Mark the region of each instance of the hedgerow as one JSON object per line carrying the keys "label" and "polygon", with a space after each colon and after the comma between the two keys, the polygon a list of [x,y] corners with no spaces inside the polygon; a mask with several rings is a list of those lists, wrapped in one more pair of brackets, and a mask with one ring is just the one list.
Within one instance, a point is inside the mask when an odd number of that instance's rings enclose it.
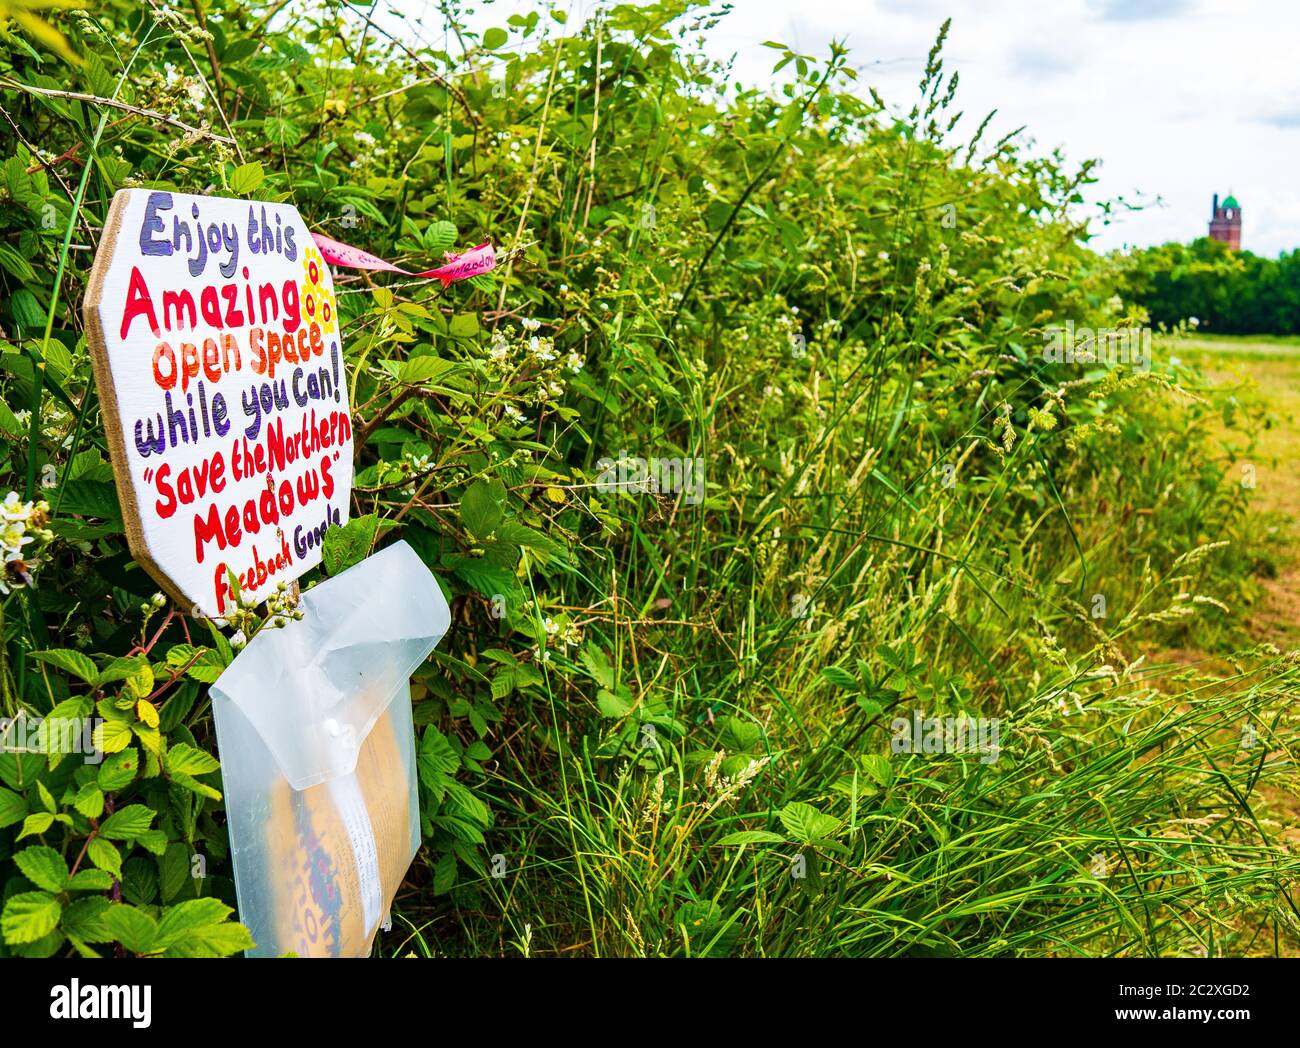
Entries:
{"label": "hedgerow", "polygon": [[[128,553],[79,308],[111,196],[129,185],[294,202],[311,228],[419,269],[450,251],[492,239],[502,260],[494,274],[451,286],[336,272],[357,451],[351,524],[330,534],[324,572],[335,573],[396,536],[415,547],[452,600],[453,629],[414,680],[424,839],[382,953],[791,954],[1236,952],[1296,935],[1295,856],[1280,843],[1259,791],[1292,782],[1294,660],[1243,639],[1244,578],[1270,553],[1209,425],[1216,420],[1247,444],[1261,419],[1159,352],[1150,371],[1049,363],[1041,352],[1048,326],[1142,327],[1146,314],[1123,299],[1123,268],[1087,248],[1082,205],[1093,167],[1042,156],[958,112],[958,80],[935,43],[914,104],[886,106],[838,46],[816,57],[773,43],[774,82],[744,88],[699,45],[719,16],[687,0],[615,7],[578,26],[543,8],[480,34],[448,3],[445,43],[432,46],[353,5],[103,3],[44,15],[67,39],[4,25],[0,141],[0,489],[5,517],[3,716],[98,717],[102,764],[46,752],[0,754],[0,862],[7,952],[229,955],[249,945],[236,913],[207,689],[248,637],[291,614],[290,598],[213,623],[168,603]],[[997,755],[895,753],[892,722],[913,713],[999,719]],[[1172,665],[1160,651],[1195,644],[1231,658],[1230,675]],[[626,482],[655,458],[661,483]],[[1241,747],[1246,723],[1266,744]]]}

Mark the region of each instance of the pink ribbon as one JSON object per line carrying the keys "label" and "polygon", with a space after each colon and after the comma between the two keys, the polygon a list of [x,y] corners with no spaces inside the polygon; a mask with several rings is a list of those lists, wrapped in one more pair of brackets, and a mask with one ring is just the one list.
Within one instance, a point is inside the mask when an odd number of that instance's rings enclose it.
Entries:
{"label": "pink ribbon", "polygon": [[460,254],[446,253],[447,262],[438,268],[412,273],[360,249],[337,241],[318,233],[312,233],[313,238],[325,261],[332,265],[362,270],[385,271],[423,279],[438,279],[446,288],[450,283],[489,272],[495,268],[496,256],[492,243],[486,242]]}

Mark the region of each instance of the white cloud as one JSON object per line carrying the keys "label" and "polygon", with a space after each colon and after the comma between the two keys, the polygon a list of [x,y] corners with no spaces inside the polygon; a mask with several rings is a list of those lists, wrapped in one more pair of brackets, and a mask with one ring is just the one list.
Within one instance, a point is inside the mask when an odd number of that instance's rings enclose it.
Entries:
{"label": "white cloud", "polygon": [[1047,79],[1065,75],[1076,70],[1082,61],[1078,54],[1063,54],[1057,50],[1042,48],[1032,45],[1018,45],[1008,50],[1008,70],[1012,75],[1032,80]]}
{"label": "white cloud", "polygon": [[[773,38],[814,54],[834,38],[847,39],[864,85],[874,84],[888,103],[905,112],[913,102],[926,55],[945,16],[954,18],[944,62],[962,74],[957,101],[972,128],[991,109],[999,110],[986,141],[1024,125],[1042,153],[1059,145],[1073,163],[1093,156],[1103,161],[1094,197],[1162,197],[1166,206],[1128,215],[1095,231],[1098,248],[1188,239],[1205,234],[1212,194],[1234,192],[1243,205],[1243,246],[1265,255],[1300,245],[1300,115],[1300,64],[1294,61],[1293,44],[1300,26],[1300,5],[1268,0],[955,0],[800,0],[736,0],[734,9],[709,36],[715,58],[736,52],[735,81],[758,85],[770,83],[773,52],[760,44]],[[501,0],[477,7],[475,25],[502,25],[510,13],[534,9],[535,0]],[[428,26],[440,28],[442,20],[429,0],[389,0],[412,17],[428,10]],[[573,0],[570,28],[595,5],[589,0]],[[441,29],[425,38],[442,40]]]}
{"label": "white cloud", "polygon": [[1096,17],[1113,21],[1138,21],[1169,18],[1187,14],[1192,6],[1189,0],[1088,0],[1088,8]]}

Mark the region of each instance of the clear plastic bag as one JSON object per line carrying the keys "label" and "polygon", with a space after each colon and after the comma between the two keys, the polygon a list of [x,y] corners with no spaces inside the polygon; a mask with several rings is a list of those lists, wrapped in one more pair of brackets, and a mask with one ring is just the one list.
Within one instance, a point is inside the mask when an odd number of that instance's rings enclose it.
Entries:
{"label": "clear plastic bag", "polygon": [[211,687],[240,917],[257,944],[248,956],[365,956],[419,845],[420,831],[415,753],[409,686],[410,676],[448,630],[449,609],[435,579],[409,545],[400,541],[303,594],[304,619],[259,632]]}

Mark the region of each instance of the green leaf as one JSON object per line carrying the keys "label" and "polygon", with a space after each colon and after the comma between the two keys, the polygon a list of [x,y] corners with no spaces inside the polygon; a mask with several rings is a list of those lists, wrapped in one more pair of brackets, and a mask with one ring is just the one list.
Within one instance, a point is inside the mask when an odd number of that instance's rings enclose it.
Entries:
{"label": "green leaf", "polygon": [[[214,683],[228,665],[231,659],[222,655],[221,651],[214,649],[208,649],[186,670],[186,676],[198,682],[210,684]],[[177,700],[174,696],[168,702],[168,707]]]}
{"label": "green leaf", "polygon": [[804,843],[831,836],[838,831],[841,824],[835,817],[821,813],[811,805],[801,802],[792,802],[784,807],[779,814],[781,821],[794,840]]}
{"label": "green leaf", "polygon": [[468,531],[480,540],[487,538],[500,522],[504,514],[506,491],[504,484],[498,479],[480,478],[470,486],[462,497],[460,508],[460,520]]}
{"label": "green leaf", "polygon": [[16,840],[21,840],[28,836],[44,833],[53,824],[54,816],[46,811],[28,815],[24,821],[22,829]]}
{"label": "green leaf", "polygon": [[104,810],[104,793],[97,783],[91,782],[82,786],[74,799],[73,804],[77,811],[89,819],[98,819]]}
{"label": "green leaf", "polygon": [[100,836],[96,836],[90,840],[87,846],[87,856],[93,865],[119,879],[122,873],[122,855],[115,845]]}
{"label": "green leaf", "polygon": [[705,219],[708,229],[713,232],[720,231],[729,219],[734,209],[732,205],[723,200],[714,200],[707,207],[705,213]]}
{"label": "green leaf", "polygon": [[170,776],[174,784],[200,795],[218,801],[222,799],[221,793],[213,787],[199,781],[189,774],[174,773]]}
{"label": "green leaf", "polygon": [[122,888],[123,897],[133,905],[142,906],[153,903],[157,896],[159,886],[158,865],[141,856],[133,856],[127,858],[123,865]]}
{"label": "green leaf", "polygon": [[173,645],[167,652],[165,659],[168,666],[174,669],[186,665],[197,655],[208,649],[186,643],[179,643]]}
{"label": "green leaf", "polygon": [[163,900],[169,902],[176,897],[191,878],[191,863],[189,850],[183,843],[177,842],[166,846],[159,865],[159,885]]}
{"label": "green leaf", "polygon": [[491,684],[491,695],[494,700],[502,699],[515,690],[517,683],[518,676],[516,671],[512,669],[504,669],[493,676]]}
{"label": "green leaf", "polygon": [[278,116],[268,116],[261,121],[263,133],[268,141],[280,148],[286,148],[302,140],[305,134],[304,129],[291,120]]}
{"label": "green leaf", "polygon": [[169,736],[180,727],[192,710],[201,690],[200,688],[190,683],[181,683],[160,707],[160,731]]}
{"label": "green leaf", "polygon": [[165,759],[165,767],[170,775],[200,775],[215,771],[220,767],[219,761],[214,757],[199,749],[184,743],[175,743],[167,752]]}
{"label": "green leaf", "polygon": [[21,795],[6,788],[0,786],[0,829],[13,825],[23,819],[27,812],[26,802]]}
{"label": "green leaf", "polygon": [[167,948],[163,954],[168,957],[213,958],[225,957],[253,948],[255,944],[247,928],[240,923],[228,922],[208,925],[191,930],[183,939]]}
{"label": "green leaf", "polygon": [[68,649],[52,649],[32,653],[33,658],[69,673],[92,685],[97,683],[99,672],[93,661],[83,653]]}
{"label": "green leaf", "polygon": [[75,935],[71,934],[67,936],[69,942],[75,949],[78,955],[84,959],[100,959],[102,955],[94,950],[82,939]]}
{"label": "green leaf", "polygon": [[30,333],[35,333],[36,329],[43,326],[45,315],[36,297],[27,288],[19,288],[10,299],[9,308],[16,324],[21,328],[28,328]]}
{"label": "green leaf", "polygon": [[141,954],[151,951],[158,936],[158,923],[145,912],[130,905],[119,903],[110,906],[103,915],[102,920],[105,927],[114,940],[131,952]]}
{"label": "green leaf", "polygon": [[156,947],[164,949],[174,945],[194,930],[221,923],[233,912],[231,908],[215,898],[205,897],[184,902],[167,909],[159,923]]}
{"label": "green leaf", "polygon": [[0,917],[0,930],[6,943],[12,945],[36,942],[57,928],[62,910],[59,900],[47,892],[25,892],[14,895],[8,900]]}
{"label": "green leaf", "polygon": [[50,892],[58,893],[64,890],[69,878],[69,869],[67,863],[59,852],[48,846],[31,846],[13,856],[15,863],[26,877],[38,887]]}
{"label": "green leaf", "polygon": [[455,853],[447,852],[439,859],[434,868],[432,889],[435,895],[446,894],[455,884],[457,868]]}
{"label": "green leaf", "polygon": [[111,904],[104,897],[81,897],[73,902],[63,911],[60,925],[67,934],[85,942],[98,943],[112,941],[112,935],[103,923],[103,916]]}
{"label": "green leaf", "polygon": [[229,665],[234,657],[234,653],[228,641],[212,620],[205,620],[205,624],[213,643],[214,650],[219,654],[224,665]]}
{"label": "green leaf", "polygon": [[587,643],[580,653],[579,658],[592,678],[605,689],[612,691],[615,687],[615,673],[604,650],[591,643]]}
{"label": "green leaf", "polygon": [[754,752],[761,748],[762,738],[761,726],[734,716],[727,716],[720,719],[722,730],[720,742],[722,746],[732,754],[742,754]]}
{"label": "green leaf", "polygon": [[498,526],[495,533],[498,540],[534,549],[551,557],[560,556],[564,551],[564,546],[539,531],[513,521],[505,521]]}
{"label": "green leaf", "polygon": [[764,830],[749,830],[735,832],[726,836],[717,842],[719,846],[731,846],[766,843],[779,844],[784,843],[786,838],[773,832]]}
{"label": "green leaf", "polygon": [[378,526],[378,515],[373,513],[350,519],[346,524],[329,528],[325,534],[322,550],[323,561],[326,570],[331,576],[336,575],[365,558],[372,547]]}
{"label": "green leaf", "polygon": [[430,383],[456,366],[455,362],[430,354],[422,354],[403,361],[397,371],[397,376],[401,382],[411,385],[418,385]]}
{"label": "green leaf", "polygon": [[114,792],[126,787],[136,776],[139,765],[139,754],[133,746],[106,757],[100,766],[97,775],[98,786],[105,792]]}
{"label": "green leaf", "polygon": [[884,712],[884,707],[867,693],[861,693],[856,697],[855,701],[857,705],[867,717],[874,718],[878,717]]}
{"label": "green leaf", "polygon": [[878,753],[861,756],[860,761],[864,771],[877,783],[887,788],[893,780],[893,769],[888,758]]}
{"label": "green leaf", "polygon": [[133,804],[116,811],[100,824],[100,835],[112,840],[131,840],[149,829],[151,823],[156,814],[153,810],[141,804]]}
{"label": "green leaf", "polygon": [[37,958],[49,958],[55,955],[63,944],[65,938],[62,932],[57,929],[31,943],[14,945],[10,948],[15,956]]}
{"label": "green leaf", "polygon": [[508,34],[505,30],[498,27],[493,27],[485,30],[482,40],[483,47],[488,50],[494,51],[505,45],[508,40]]}
{"label": "green leaf", "polygon": [[131,656],[129,657],[118,657],[111,660],[104,668],[100,670],[94,683],[100,686],[105,684],[128,679],[136,675],[149,666],[148,660],[141,656]]}
{"label": "green leaf", "polygon": [[[93,709],[93,702],[88,694],[64,700],[55,705],[45,716],[45,721],[74,720],[88,716]],[[51,730],[58,726],[50,725]]]}
{"label": "green leaf", "polygon": [[133,696],[139,699],[144,699],[152,692],[154,685],[154,675],[151,665],[146,661],[138,670],[126,679],[127,691]]}
{"label": "green leaf", "polygon": [[630,703],[617,695],[604,689],[600,689],[597,693],[597,704],[602,716],[609,718],[622,718],[627,716],[631,710]]}
{"label": "green leaf", "polygon": [[85,869],[79,871],[70,878],[67,887],[71,890],[90,890],[103,891],[112,887],[113,877],[106,871],[95,869]]}
{"label": "green leaf", "polygon": [[149,830],[138,835],[136,839],[137,844],[154,854],[160,856],[164,854],[167,846],[167,836],[162,830]]}
{"label": "green leaf", "polygon": [[455,577],[465,582],[477,592],[490,598],[497,594],[508,594],[515,588],[515,577],[512,569],[504,565],[495,565],[485,558],[455,557],[449,559]]}
{"label": "green leaf", "polygon": [[258,161],[237,166],[232,173],[229,180],[230,189],[235,196],[240,197],[245,196],[257,190],[263,184],[265,176],[262,164]]}
{"label": "green leaf", "polygon": [[421,740],[417,762],[418,772],[421,782],[433,792],[436,801],[440,803],[454,774],[460,767],[461,762],[457,752],[448,739],[435,726],[429,725]]}
{"label": "green leaf", "polygon": [[62,488],[62,500],[60,504],[60,513],[72,513],[83,517],[98,518],[121,526],[121,514],[116,487],[112,482],[86,479],[77,479],[65,483]]}
{"label": "green leaf", "polygon": [[440,255],[452,248],[456,241],[458,234],[457,227],[448,220],[440,220],[431,223],[426,227],[422,238],[425,249],[433,255]]}
{"label": "green leaf", "polygon": [[94,728],[93,739],[95,746],[105,754],[115,754],[126,750],[133,736],[132,725],[128,720],[112,718],[103,721]]}
{"label": "green leaf", "polygon": [[450,336],[461,338],[469,338],[478,334],[480,327],[477,316],[470,314],[457,314],[450,321],[449,330]]}
{"label": "green leaf", "polygon": [[822,669],[819,674],[826,680],[840,688],[858,688],[858,681],[849,671],[837,666],[829,666]]}
{"label": "green leaf", "polygon": [[161,735],[157,728],[150,727],[142,723],[136,723],[131,726],[132,732],[149,754],[155,758],[161,757]]}
{"label": "green leaf", "polygon": [[40,774],[47,764],[48,759],[45,755],[3,748],[7,746],[19,745],[11,733],[7,742],[0,744],[0,779],[12,789],[21,791],[27,788]]}
{"label": "green leaf", "polygon": [[20,422],[6,403],[0,398],[0,429],[12,437],[20,437],[25,431]]}
{"label": "green leaf", "polygon": [[36,273],[29,262],[15,247],[0,243],[0,266],[8,271],[21,283],[33,283],[36,279]]}

